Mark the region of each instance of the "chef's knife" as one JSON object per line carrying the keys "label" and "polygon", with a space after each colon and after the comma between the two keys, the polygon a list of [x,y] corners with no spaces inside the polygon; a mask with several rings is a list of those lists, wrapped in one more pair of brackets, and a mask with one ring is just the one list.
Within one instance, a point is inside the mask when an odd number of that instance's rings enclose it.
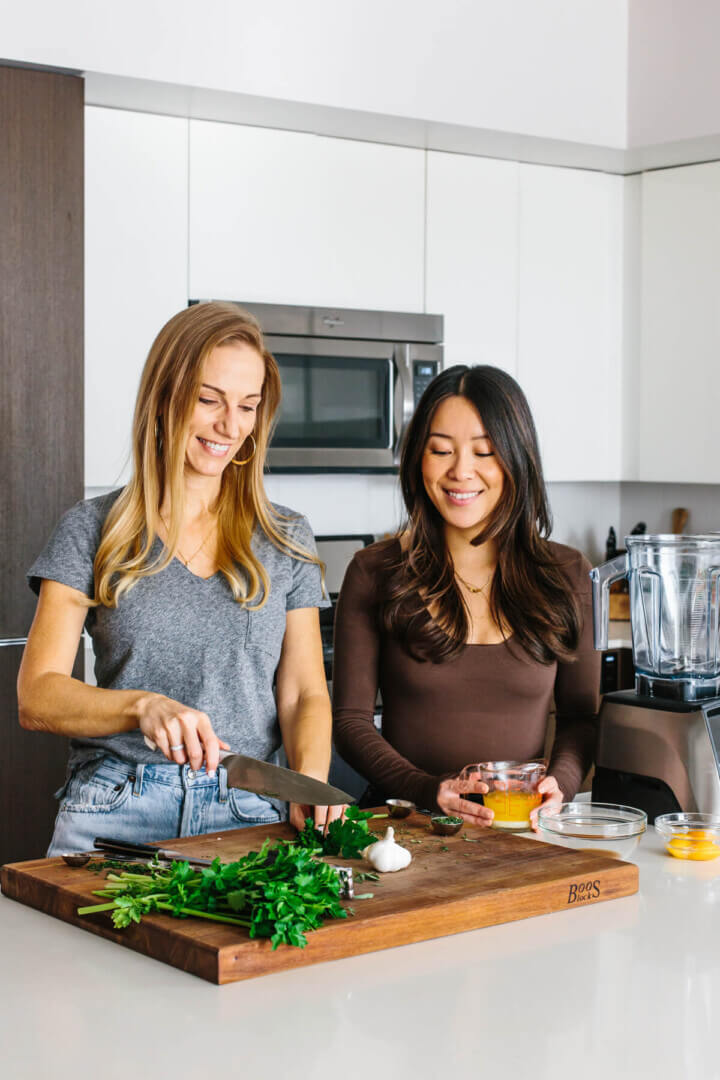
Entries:
{"label": "chef's knife", "polygon": [[[228,786],[257,793],[266,797],[299,804],[327,806],[354,803],[355,799],[344,791],[296,771],[240,754],[221,753],[220,764],[226,769]],[[153,750],[157,749],[156,744],[145,735],[145,743]]]}

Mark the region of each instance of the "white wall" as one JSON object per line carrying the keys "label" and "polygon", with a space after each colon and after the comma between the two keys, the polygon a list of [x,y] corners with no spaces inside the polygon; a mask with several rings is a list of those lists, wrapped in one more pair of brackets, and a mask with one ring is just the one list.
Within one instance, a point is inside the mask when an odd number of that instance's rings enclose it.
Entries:
{"label": "white wall", "polygon": [[549,483],[548,495],[553,518],[553,527],[551,539],[578,549],[595,565],[604,560],[606,538],[610,526],[614,527],[617,534],[621,507],[621,483]]}
{"label": "white wall", "polygon": [[[266,477],[266,491],[272,501],[307,515],[315,535],[370,534],[377,538],[396,531],[404,521],[404,510],[397,477],[390,475],[270,475]],[[551,539],[578,548],[595,564],[604,558],[606,535],[611,524],[620,535],[622,485],[615,483],[548,483],[548,496],[554,523]],[[691,497],[679,487],[674,505],[694,505]],[[87,486],[84,498],[91,498],[106,493],[111,488]],[[630,529],[639,519],[631,509]],[[656,488],[660,485],[632,485],[638,488]],[[652,499],[652,491],[642,506]]]}
{"label": "white wall", "polygon": [[632,147],[714,135],[720,132],[720,66],[718,62],[718,45],[720,41],[720,6],[716,0],[629,0],[628,45],[628,121],[627,146]]}
{"label": "white wall", "polygon": [[626,137],[627,0],[432,0],[278,0],[264,4],[245,0],[118,0],[1,0],[0,5],[0,56],[8,59],[267,97],[622,148]]}
{"label": "white wall", "polygon": [[672,511],[677,508],[688,509],[689,515],[684,532],[692,534],[720,531],[720,485],[707,484],[626,483],[621,486],[620,538],[625,535],[640,521],[645,521],[648,533],[670,533]]}
{"label": "white wall", "polygon": [[318,535],[369,534],[379,536],[397,530],[403,518],[403,509],[396,476],[380,474],[273,475],[266,476],[266,490],[271,500],[303,513],[309,518],[314,533]]}
{"label": "white wall", "polygon": [[[649,532],[670,532],[672,511],[680,506],[689,510],[686,532],[699,533],[720,529],[720,485],[635,483],[573,483],[548,483],[548,495],[553,517],[552,540],[580,549],[595,566],[604,559],[606,538],[610,527],[614,527],[620,547],[623,538],[639,521],[645,521]],[[320,476],[302,477],[268,477],[267,487],[270,497],[305,513],[317,534],[372,533],[377,536],[396,528],[404,516],[396,478],[389,476]]]}

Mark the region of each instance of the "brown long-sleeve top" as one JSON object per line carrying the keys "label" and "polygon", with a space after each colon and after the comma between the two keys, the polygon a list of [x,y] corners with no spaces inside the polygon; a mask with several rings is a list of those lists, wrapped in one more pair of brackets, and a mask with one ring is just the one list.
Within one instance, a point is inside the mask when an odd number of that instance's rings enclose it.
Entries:
{"label": "brown long-sleeve top", "polygon": [[[548,772],[555,776],[566,800],[573,799],[591,763],[595,746],[595,719],[599,702],[600,654],[593,649],[589,562],[576,550],[553,542],[551,548],[579,597],[583,621],[579,647],[572,661],[543,664],[533,659],[512,639],[493,645],[468,644],[454,659],[438,664],[415,660],[394,636],[384,632],[378,603],[383,548],[377,544],[357,552],[346,573],[336,610],[333,685],[334,740],[342,757],[385,796],[407,798],[426,808],[435,808],[439,782],[465,765],[486,760],[526,760],[542,756],[548,715],[554,695],[556,711],[556,731]],[[382,734],[375,729],[373,718],[379,686],[383,705]]]}

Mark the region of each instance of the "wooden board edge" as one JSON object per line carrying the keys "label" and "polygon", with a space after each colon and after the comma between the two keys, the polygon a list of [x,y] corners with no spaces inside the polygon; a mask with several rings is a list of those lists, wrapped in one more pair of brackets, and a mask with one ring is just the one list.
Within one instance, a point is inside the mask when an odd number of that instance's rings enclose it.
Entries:
{"label": "wooden board edge", "polygon": [[273,952],[266,941],[249,942],[245,938],[236,945],[216,946],[190,941],[179,933],[173,940],[173,929],[164,916],[162,926],[156,925],[152,917],[121,931],[115,930],[106,913],[81,917],[76,915],[77,895],[59,886],[44,904],[42,894],[30,897],[19,888],[23,864],[0,867],[0,883],[4,895],[57,918],[218,985],[395,947],[570,909],[575,909],[637,893],[640,875],[636,864],[615,862],[608,867],[580,879],[574,872],[551,883],[541,882],[528,885],[523,894],[523,903],[508,910],[508,889],[423,907],[416,911],[365,917],[361,923],[335,921],[310,935],[305,949],[282,947]]}
{"label": "wooden board edge", "polygon": [[159,916],[164,919],[161,926],[155,923],[152,917],[122,930],[115,929],[107,912],[85,916],[77,915],[77,895],[58,885],[52,894],[28,893],[19,886],[22,873],[14,868],[29,865],[25,864],[7,864],[0,869],[0,886],[4,896],[59,920],[165,963],[217,985],[219,981],[218,949],[201,941],[192,942],[182,935],[174,932],[172,916]]}
{"label": "wooden board edge", "polygon": [[[353,923],[352,917],[345,923],[334,922],[308,936],[308,945],[303,949],[293,949],[291,954],[283,950],[258,953],[257,971],[251,953],[239,954],[231,945],[218,949],[218,981],[220,985],[332,960],[345,959],[388,948],[406,945],[542,915],[571,910],[633,895],[639,889],[639,871],[635,864],[613,861],[613,865],[589,877],[578,879],[575,873],[551,883],[539,883],[527,886],[522,907],[512,911],[507,910],[507,890],[501,889],[481,897],[467,897],[433,907],[428,905],[414,912],[384,914],[364,919],[362,923]],[[347,948],[350,936],[352,947]]]}

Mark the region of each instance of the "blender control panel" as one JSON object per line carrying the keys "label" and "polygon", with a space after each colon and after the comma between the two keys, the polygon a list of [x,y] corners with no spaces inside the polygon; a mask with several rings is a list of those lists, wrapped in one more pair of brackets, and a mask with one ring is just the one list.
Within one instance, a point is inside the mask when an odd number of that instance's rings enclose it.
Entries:
{"label": "blender control panel", "polygon": [[413,396],[414,404],[416,407],[425,390],[438,373],[439,366],[437,361],[415,361],[413,365]]}

